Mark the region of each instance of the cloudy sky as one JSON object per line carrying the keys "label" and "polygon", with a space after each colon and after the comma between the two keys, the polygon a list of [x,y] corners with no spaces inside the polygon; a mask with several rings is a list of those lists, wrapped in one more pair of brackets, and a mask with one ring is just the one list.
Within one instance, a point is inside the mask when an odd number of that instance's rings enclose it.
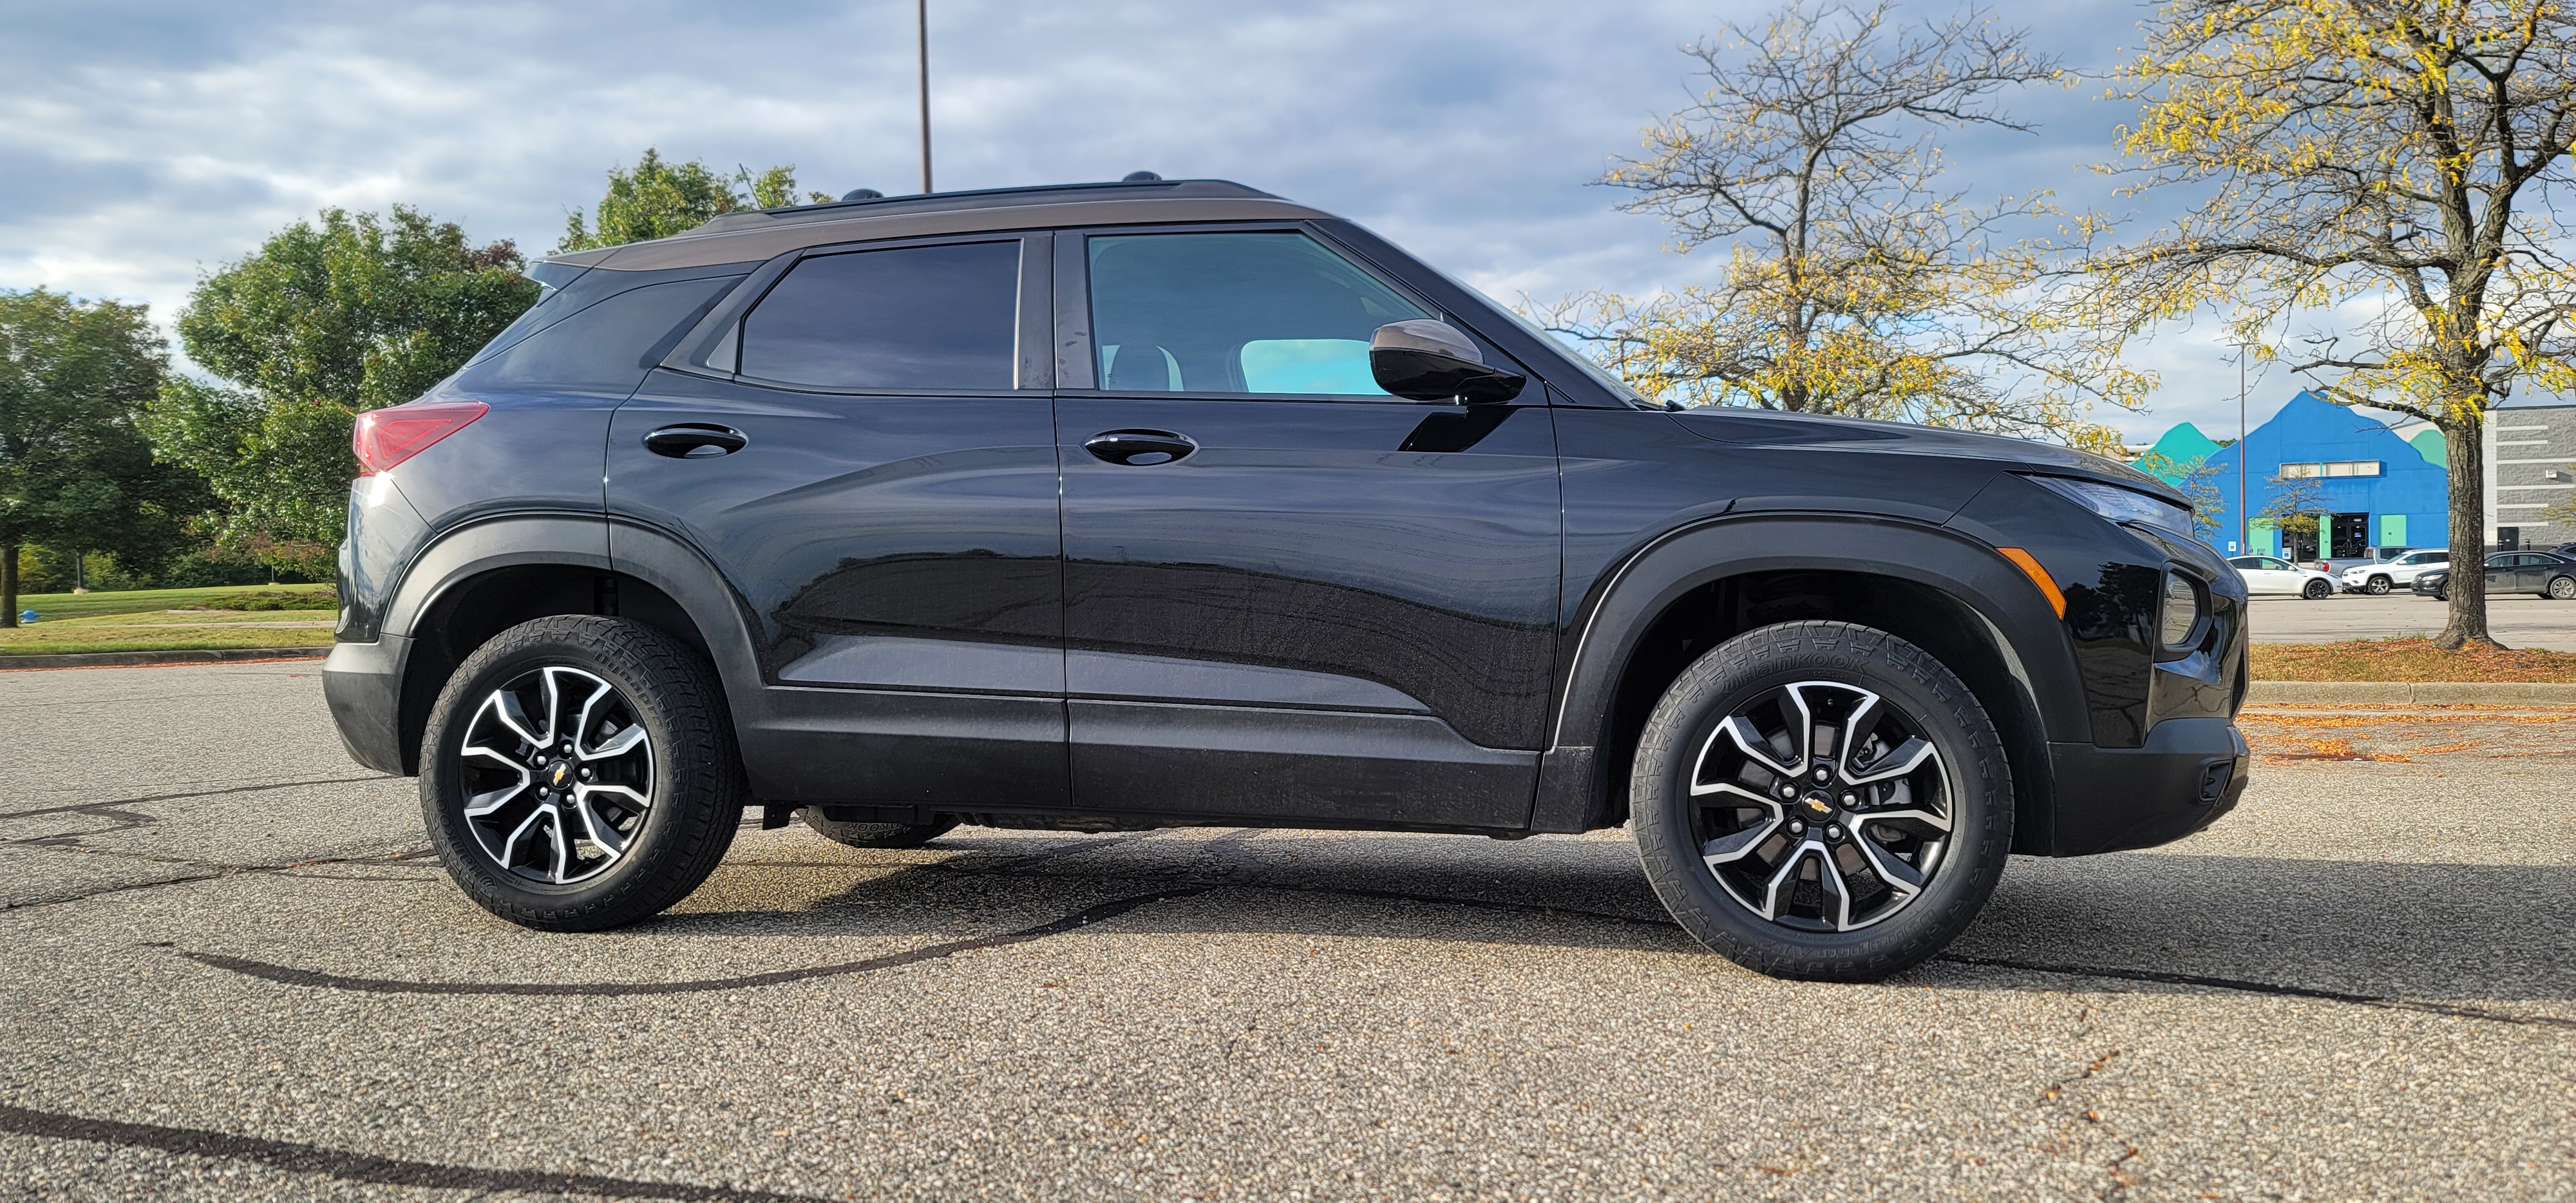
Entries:
{"label": "cloudy sky", "polygon": [[[792,163],[806,187],[917,189],[912,2],[366,4],[223,0],[0,1],[0,284],[147,301],[166,323],[199,273],[249,252],[271,231],[328,205],[376,209],[399,200],[539,254],[556,244],[567,212],[598,198],[604,172],[650,147],[724,168]],[[1133,170],[1236,180],[1358,219],[1507,302],[1598,287],[1639,293],[1712,279],[1721,254],[1672,255],[1655,219],[1616,212],[1617,192],[1590,184],[1656,114],[1681,107],[1692,92],[1683,45],[1769,8],[1730,0],[1355,2],[1119,0],[1049,4],[930,0],[937,184],[944,190],[1114,178]],[[1982,134],[1949,144],[1955,180],[1990,193],[2056,189],[2067,202],[2124,207],[2086,167],[2108,156],[2110,131],[2128,112],[2088,88],[2035,90],[2011,101],[2037,134]],[[2236,374],[2206,326],[2163,335],[2136,356],[2165,379],[2149,413],[2116,417],[2135,438],[2190,418],[2221,438],[2236,429]],[[2142,7],[2113,0],[2070,0],[2010,10],[2073,67],[2107,67],[2134,41]],[[2257,423],[2293,390],[2278,374],[2255,390]],[[1907,9],[1919,20],[1953,11],[1943,3]]]}

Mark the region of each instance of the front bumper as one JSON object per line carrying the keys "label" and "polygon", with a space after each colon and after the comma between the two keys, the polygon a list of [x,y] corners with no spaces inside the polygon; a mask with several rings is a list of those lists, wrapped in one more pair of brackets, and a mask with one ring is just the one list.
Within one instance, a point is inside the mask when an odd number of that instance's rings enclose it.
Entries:
{"label": "front bumper", "polygon": [[2430,579],[2419,576],[2409,586],[2410,591],[2421,596],[2437,596],[2447,584],[2447,577]]}
{"label": "front bumper", "polygon": [[2236,807],[2246,786],[2251,762],[2248,746],[2230,718],[2167,718],[2152,727],[2142,748],[2101,748],[2089,744],[2051,743],[2056,805],[2053,855],[2072,856],[2150,847],[2174,841],[2202,830]]}
{"label": "front bumper", "polygon": [[323,683],[326,700],[347,752],[362,766],[392,775],[408,775],[410,770],[404,763],[400,725],[400,693],[401,669],[408,642],[403,636],[385,635],[372,642],[337,643],[323,664]]}

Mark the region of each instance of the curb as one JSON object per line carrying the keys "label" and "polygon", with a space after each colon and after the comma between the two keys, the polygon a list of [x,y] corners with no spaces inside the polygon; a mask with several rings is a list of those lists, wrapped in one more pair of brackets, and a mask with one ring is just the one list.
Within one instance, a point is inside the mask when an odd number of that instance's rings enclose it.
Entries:
{"label": "curb", "polygon": [[149,666],[321,659],[332,650],[327,646],[215,649],[113,652],[46,655],[0,655],[0,671],[80,668]]}
{"label": "curb", "polygon": [[2251,682],[2246,701],[2250,704],[2305,705],[2413,703],[2417,704],[2576,705],[2576,684],[2472,682],[2273,682]]}

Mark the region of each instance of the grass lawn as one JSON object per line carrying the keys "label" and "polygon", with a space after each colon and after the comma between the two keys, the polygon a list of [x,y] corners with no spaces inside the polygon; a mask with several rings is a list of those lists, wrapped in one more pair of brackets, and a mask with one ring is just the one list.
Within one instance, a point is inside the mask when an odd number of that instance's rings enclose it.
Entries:
{"label": "grass lawn", "polygon": [[[281,585],[35,595],[21,596],[19,608],[39,611],[37,624],[0,630],[0,662],[13,655],[235,648],[328,646],[332,641],[331,585]],[[214,604],[275,606],[319,602],[320,609],[211,610]]]}
{"label": "grass lawn", "polygon": [[2576,683],[2576,654],[2533,649],[2441,651],[2424,638],[2397,638],[2310,644],[2255,643],[2251,647],[2252,677],[2258,681],[2478,682],[2511,683]]}
{"label": "grass lawn", "polygon": [[41,621],[148,612],[203,606],[210,600],[228,595],[271,593],[333,595],[334,587],[328,584],[288,584],[274,585],[231,586],[85,593],[21,594],[17,609],[39,611]]}

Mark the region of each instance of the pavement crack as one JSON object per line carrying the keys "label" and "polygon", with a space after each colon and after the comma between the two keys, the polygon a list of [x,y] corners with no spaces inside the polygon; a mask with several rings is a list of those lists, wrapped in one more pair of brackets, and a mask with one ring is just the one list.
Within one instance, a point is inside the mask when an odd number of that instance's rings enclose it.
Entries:
{"label": "pavement crack", "polygon": [[1038,926],[995,935],[940,943],[851,962],[726,978],[644,983],[521,983],[411,982],[343,976],[216,954],[177,950],[180,955],[201,964],[289,986],[384,994],[621,997],[699,993],[762,987],[871,972],[969,952],[1029,942],[1101,922],[1146,905],[1198,895],[1213,887],[1194,886],[1129,896],[1096,905]]}
{"label": "pavement crack", "polygon": [[428,854],[425,849],[366,856],[330,857],[267,865],[237,865],[92,848],[75,844],[45,845],[48,849],[158,864],[205,869],[209,872],[124,884],[63,896],[27,899],[0,904],[0,912],[43,906],[59,905],[141,890],[206,881],[241,875],[270,875],[325,880],[393,880],[382,878],[346,878],[297,873],[293,871],[327,865],[354,865],[385,866],[403,863]]}
{"label": "pavement crack", "polygon": [[2069,976],[2086,976],[2197,987],[2332,1002],[2519,1025],[2576,1029],[2576,1018],[2541,1015],[2520,1015],[2470,1006],[2228,978],[2129,968],[2053,964],[2009,959],[1940,954],[1933,961],[1967,966],[2009,969]]}
{"label": "pavement crack", "polygon": [[0,820],[20,819],[62,813],[88,813],[99,809],[129,806],[155,802],[192,799],[281,789],[393,779],[388,775],[372,774],[363,776],[248,785],[198,791],[160,794],[47,807],[11,812],[0,812]]}
{"label": "pavement crack", "polygon": [[38,1137],[159,1150],[178,1154],[257,1163],[289,1172],[316,1174],[337,1180],[433,1189],[672,1200],[738,1200],[750,1203],[821,1203],[816,1197],[719,1186],[638,1180],[579,1173],[520,1169],[498,1169],[380,1156],[298,1142],[273,1140],[204,1129],[130,1123],[34,1110],[0,1104],[0,1131]]}

